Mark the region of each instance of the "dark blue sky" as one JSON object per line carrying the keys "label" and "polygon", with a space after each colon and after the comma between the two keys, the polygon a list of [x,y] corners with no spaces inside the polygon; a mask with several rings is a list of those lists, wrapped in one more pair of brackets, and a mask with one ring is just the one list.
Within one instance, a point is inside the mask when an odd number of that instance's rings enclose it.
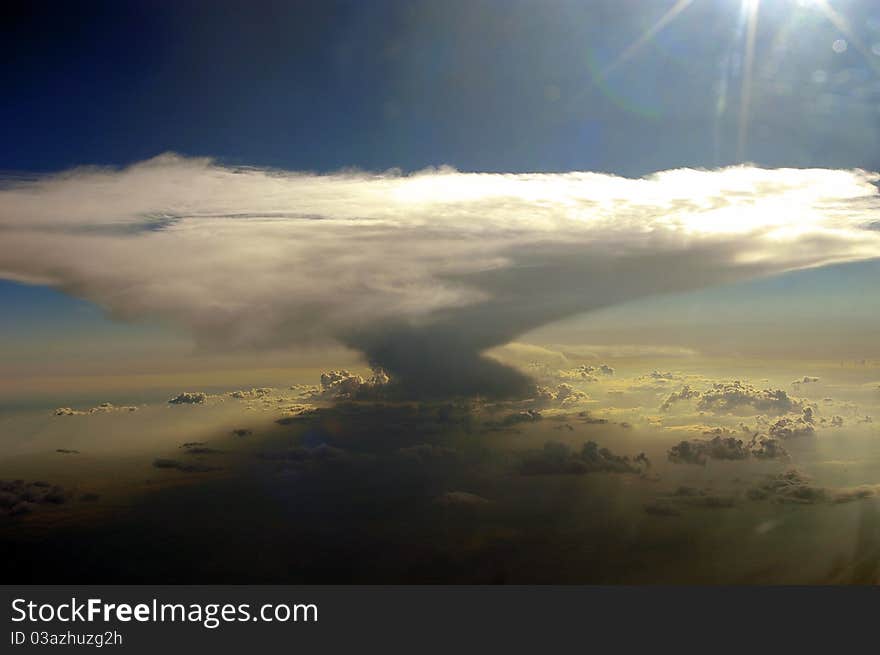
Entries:
{"label": "dark blue sky", "polygon": [[[677,166],[712,166],[734,162],[744,43],[738,0],[697,0],[651,42],[602,81],[598,73],[674,4],[671,0],[369,2],[324,0],[320,2],[201,2],[21,3],[21,9],[6,9],[1,42],[6,69],[2,120],[5,130],[0,169],[43,172],[83,164],[124,164],[168,151],[213,156],[228,162],[324,171],[345,167],[414,169],[447,163],[464,170],[519,171],[589,169],[636,175]],[[878,76],[853,44],[839,54],[831,46],[842,35],[816,7],[800,7],[796,0],[764,0],[759,17],[747,159],[769,166],[855,166],[879,169],[880,121]],[[859,0],[834,1],[867,49],[880,40],[880,4]]]}

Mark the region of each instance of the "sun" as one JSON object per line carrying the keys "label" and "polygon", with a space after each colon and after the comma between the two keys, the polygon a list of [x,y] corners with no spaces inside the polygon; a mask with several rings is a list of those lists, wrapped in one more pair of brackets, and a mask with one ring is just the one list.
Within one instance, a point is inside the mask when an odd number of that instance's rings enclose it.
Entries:
{"label": "sun", "polygon": [[[742,71],[737,126],[736,160],[741,163],[747,161],[747,154],[752,94],[752,81],[755,58],[757,28],[761,12],[761,0],[740,0],[739,26],[734,28],[742,35]],[[820,11],[845,39],[835,42],[835,52],[841,53],[850,45],[861,55],[867,65],[880,77],[880,62],[872,51],[854,32],[847,18],[833,8],[828,0],[767,0],[786,3]],[[599,73],[599,78],[603,80],[636,57],[642,49],[662,31],[675,21],[678,16],[698,0],[669,0],[672,6],[634,41],[625,47],[615,59]]]}

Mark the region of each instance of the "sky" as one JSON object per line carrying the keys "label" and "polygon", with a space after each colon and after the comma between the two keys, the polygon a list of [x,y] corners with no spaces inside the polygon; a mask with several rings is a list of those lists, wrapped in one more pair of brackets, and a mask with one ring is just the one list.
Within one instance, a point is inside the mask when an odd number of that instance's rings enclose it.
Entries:
{"label": "sky", "polygon": [[[460,171],[506,173],[592,171],[634,178],[681,167],[710,169],[746,162],[769,168],[879,169],[880,11],[868,1],[764,0],[754,23],[753,65],[747,68],[750,5],[735,0],[558,2],[196,3],[86,3],[63,6],[35,2],[7,9],[2,46],[9,69],[0,117],[6,128],[0,164],[8,184],[81,166],[124,167],[171,151],[185,157],[210,157],[220,165],[328,173],[354,169],[376,173],[395,168],[407,173],[448,165]],[[537,336],[567,343],[625,340],[765,355],[767,339],[797,356],[828,342],[835,357],[873,356],[878,312],[870,291],[877,265],[862,262],[689,294],[678,294],[566,321]],[[106,319],[102,304],[6,279],[0,282],[0,303],[12,309],[3,320],[4,358],[22,360],[21,352],[39,352],[47,340],[67,344],[37,366],[47,370],[80,352],[150,353],[177,357],[189,330],[161,317],[139,316],[133,328]],[[802,326],[794,340],[786,333],[794,316]],[[749,79],[747,114],[743,116],[745,78]]]}
{"label": "sky", "polygon": [[30,3],[2,9],[0,52],[6,64],[0,110],[0,539],[7,547],[0,578],[23,582],[302,583],[875,583],[880,582],[880,298],[880,5],[874,0],[624,0]]}
{"label": "sky", "polygon": [[[64,7],[36,2],[5,10],[4,57],[11,62],[2,117],[8,131],[0,167],[12,171],[54,171],[83,164],[123,165],[168,151],[216,157],[231,163],[321,172],[352,166],[375,171],[398,167],[409,171],[444,164],[463,170],[509,172],[591,170],[637,176],[671,168],[739,163],[736,132],[745,37],[738,0],[696,0],[625,62],[613,63],[676,3],[663,0],[569,2],[558,0],[547,5],[530,2],[476,2],[176,3],[87,3]],[[866,62],[855,42],[837,53],[833,43],[846,38],[814,1],[768,0],[762,4],[756,30],[750,134],[744,158],[766,166],[877,168],[876,61]],[[840,0],[833,3],[868,53],[880,39],[880,17],[870,1]]]}

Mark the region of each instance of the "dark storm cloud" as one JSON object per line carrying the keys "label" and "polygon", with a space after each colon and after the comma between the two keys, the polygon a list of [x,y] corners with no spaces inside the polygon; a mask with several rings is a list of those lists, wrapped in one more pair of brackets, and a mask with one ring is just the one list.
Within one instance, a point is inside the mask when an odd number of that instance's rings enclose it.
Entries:
{"label": "dark storm cloud", "polygon": [[[731,261],[737,248],[733,244],[715,243],[692,247],[686,251],[664,252],[663,238],[658,236],[657,251],[624,242],[614,242],[610,254],[596,253],[584,258],[583,246],[530,244],[525,247],[511,247],[502,254],[517,265],[453,277],[449,280],[479,291],[489,299],[463,307],[436,311],[430,323],[406,324],[387,322],[353,332],[343,341],[366,354],[370,362],[385,369],[391,377],[391,387],[406,396],[426,398],[457,396],[526,397],[533,393],[534,384],[526,375],[480,354],[486,350],[513,340],[527,331],[556,320],[633,299],[673,291],[688,290],[760,274],[765,270],[765,263],[715,268],[710,262]],[[569,282],[585,279],[593,281],[588,291]],[[647,271],[657,270],[664,273],[656,277]],[[705,272],[698,278],[693,275],[696,270]]]}
{"label": "dark storm cloud", "polygon": [[275,421],[282,425],[308,425],[312,430],[311,434],[318,442],[309,445],[317,445],[321,442],[357,451],[387,453],[417,443],[425,442],[456,432],[470,433],[479,426],[471,404],[463,402],[429,402],[407,403],[366,402],[342,400],[328,407],[320,407],[296,417]]}

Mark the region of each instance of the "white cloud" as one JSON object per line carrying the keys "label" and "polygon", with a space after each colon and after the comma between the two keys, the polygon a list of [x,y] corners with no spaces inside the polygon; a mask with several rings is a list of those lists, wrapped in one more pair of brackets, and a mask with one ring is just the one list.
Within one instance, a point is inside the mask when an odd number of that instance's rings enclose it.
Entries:
{"label": "white cloud", "polygon": [[[426,392],[479,391],[507,375],[510,392],[525,380],[477,354],[538,326],[569,315],[657,293],[686,290],[794,269],[880,256],[880,232],[870,227],[880,218],[876,175],[862,171],[729,168],[715,171],[675,170],[633,180],[599,173],[536,174],[471,174],[441,168],[411,175],[354,173],[318,175],[222,166],[207,160],[165,155],[121,170],[84,168],[28,181],[10,180],[0,186],[0,277],[50,285],[92,301],[121,319],[158,318],[185,326],[204,344],[231,347],[269,347],[299,341],[338,340],[362,350],[402,383],[431,379]],[[436,382],[453,378],[465,387],[445,388]]]}

